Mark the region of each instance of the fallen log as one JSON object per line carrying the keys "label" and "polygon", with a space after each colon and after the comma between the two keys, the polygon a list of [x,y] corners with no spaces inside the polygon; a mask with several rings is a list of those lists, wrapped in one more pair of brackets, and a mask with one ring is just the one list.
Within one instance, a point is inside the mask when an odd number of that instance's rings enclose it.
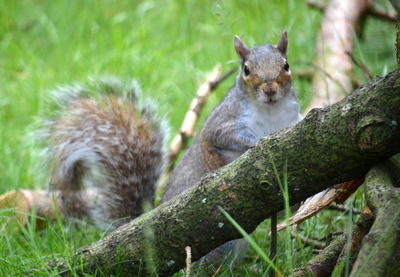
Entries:
{"label": "fallen log", "polygon": [[125,276],[149,276],[149,271],[156,271],[159,276],[169,276],[185,266],[186,253],[184,247],[191,246],[192,261],[196,260],[223,243],[240,237],[238,232],[223,215],[217,207],[221,206],[248,232],[254,231],[258,224],[273,213],[280,211],[284,206],[283,193],[280,188],[279,174],[287,174],[289,194],[291,204],[299,202],[332,185],[365,176],[372,164],[384,160],[400,151],[400,70],[396,70],[383,78],[378,78],[366,84],[341,101],[329,107],[312,110],[303,121],[291,128],[285,129],[263,139],[255,146],[232,163],[206,176],[192,189],[121,227],[111,233],[102,240],[81,249],[66,260],[56,260],[49,264],[67,274],[71,274],[71,267],[78,273],[87,272],[95,273],[100,271],[107,276],[117,272]]}

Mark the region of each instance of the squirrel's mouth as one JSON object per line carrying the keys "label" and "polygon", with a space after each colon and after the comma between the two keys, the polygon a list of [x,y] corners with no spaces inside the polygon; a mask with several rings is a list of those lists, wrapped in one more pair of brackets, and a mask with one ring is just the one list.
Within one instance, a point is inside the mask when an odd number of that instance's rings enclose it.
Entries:
{"label": "squirrel's mouth", "polygon": [[271,98],[270,98],[266,100],[265,103],[270,105],[274,104],[278,102],[278,100],[275,100]]}

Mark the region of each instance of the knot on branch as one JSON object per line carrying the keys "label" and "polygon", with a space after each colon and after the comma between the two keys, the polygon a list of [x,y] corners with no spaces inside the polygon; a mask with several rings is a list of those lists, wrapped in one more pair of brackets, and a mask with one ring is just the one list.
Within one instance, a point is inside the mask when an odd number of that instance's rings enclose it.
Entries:
{"label": "knot on branch", "polygon": [[385,116],[375,115],[369,115],[362,118],[359,122],[357,126],[356,137],[356,141],[360,149],[360,150],[370,152],[376,153],[381,152],[385,152],[390,149],[391,146],[394,139],[399,135],[394,133],[399,132],[398,125],[397,121],[391,120]]}

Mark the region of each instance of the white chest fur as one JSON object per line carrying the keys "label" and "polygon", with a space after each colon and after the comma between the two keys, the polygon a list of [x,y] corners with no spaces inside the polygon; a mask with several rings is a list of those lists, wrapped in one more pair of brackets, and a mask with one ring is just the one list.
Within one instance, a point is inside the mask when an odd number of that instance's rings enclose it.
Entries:
{"label": "white chest fur", "polygon": [[299,106],[296,99],[293,97],[287,97],[277,103],[270,105],[261,105],[257,103],[249,103],[245,113],[244,112],[241,119],[245,124],[246,128],[250,131],[259,139],[284,128],[292,126],[299,122],[303,118],[299,111]]}

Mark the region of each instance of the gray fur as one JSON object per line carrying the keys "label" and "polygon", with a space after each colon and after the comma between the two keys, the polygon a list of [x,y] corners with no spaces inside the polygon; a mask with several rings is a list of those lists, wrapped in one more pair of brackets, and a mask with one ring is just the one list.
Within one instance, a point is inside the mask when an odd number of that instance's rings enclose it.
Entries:
{"label": "gray fur", "polygon": [[[111,224],[118,225],[139,215],[143,212],[143,206],[147,201],[151,206],[154,200],[156,183],[165,165],[166,157],[166,149],[165,145],[167,129],[164,120],[157,115],[156,109],[151,102],[141,100],[140,91],[136,82],[122,83],[117,78],[94,79],[86,86],[78,85],[58,88],[54,93],[56,105],[60,108],[56,117],[48,120],[46,133],[49,144],[47,151],[53,166],[50,182],[50,190],[60,190],[66,213],[76,216],[88,215],[100,226],[104,228]],[[143,140],[139,127],[151,131],[148,140]]]}
{"label": "gray fur", "polygon": [[[196,138],[174,170],[161,202],[165,202],[195,186],[202,177],[211,171],[230,163],[258,142],[261,138],[279,130],[293,125],[301,120],[297,99],[292,88],[290,72],[283,69],[286,61],[285,48],[285,38],[280,42],[281,49],[271,45],[260,46],[250,49],[236,36],[234,42],[236,51],[241,59],[241,66],[234,86],[219,105],[210,114]],[[215,256],[225,255],[228,250],[232,250],[234,243],[228,243],[222,248],[214,251],[205,256],[204,261],[215,260]],[[279,81],[279,85],[275,87],[272,94],[268,95],[272,83]],[[249,76],[244,73],[244,66],[248,66],[250,70]],[[284,82],[277,80],[282,76],[286,78]]]}

